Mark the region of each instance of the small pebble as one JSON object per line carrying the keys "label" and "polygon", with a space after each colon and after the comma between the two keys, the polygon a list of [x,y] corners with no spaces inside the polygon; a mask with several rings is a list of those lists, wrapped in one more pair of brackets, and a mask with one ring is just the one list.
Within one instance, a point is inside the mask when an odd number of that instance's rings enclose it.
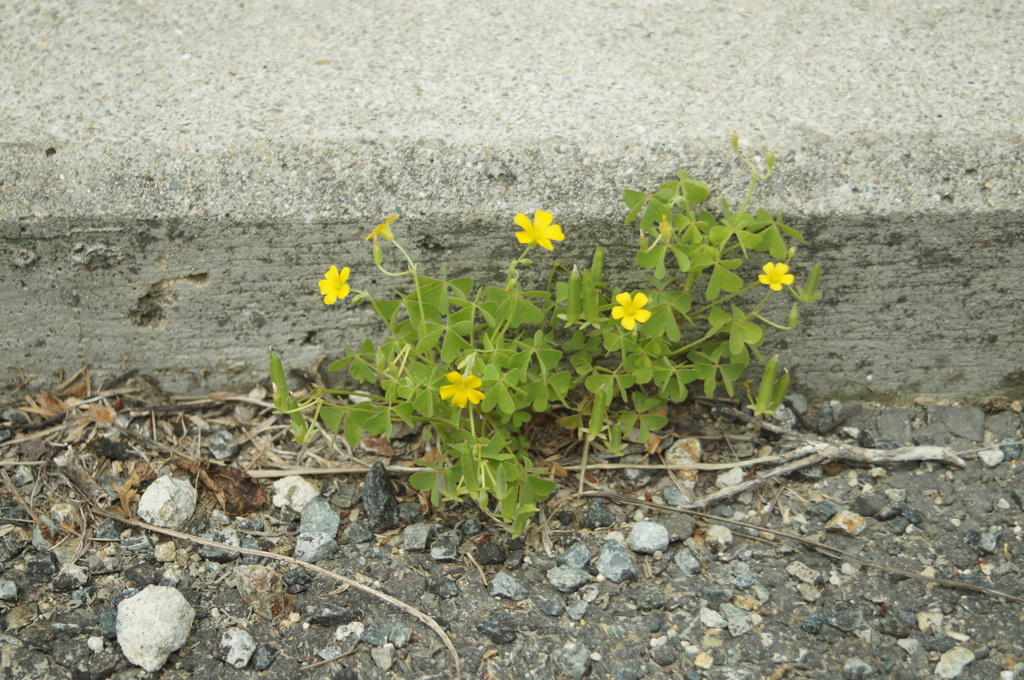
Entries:
{"label": "small pebble", "polygon": [[974,661],[975,655],[971,650],[961,646],[956,646],[951,649],[943,653],[935,668],[934,672],[937,677],[945,680],[956,678],[963,670],[968,665]]}
{"label": "small pebble", "polygon": [[649,520],[635,523],[627,540],[628,547],[635,552],[643,554],[653,554],[659,551],[663,551],[669,546],[669,535],[665,526],[658,522]]}
{"label": "small pebble", "polygon": [[716,486],[722,489],[737,485],[744,481],[745,473],[743,469],[738,466],[718,475],[716,479]]}
{"label": "small pebble", "polygon": [[240,669],[246,666],[256,649],[256,645],[251,636],[246,630],[236,627],[232,627],[222,633],[216,657],[235,668]]}
{"label": "small pebble", "polygon": [[319,496],[319,489],[304,478],[296,475],[290,475],[277,480],[271,485],[275,492],[272,501],[275,506],[281,508],[289,507],[300,513],[309,501]]}
{"label": "small pebble", "polygon": [[984,450],[978,453],[978,456],[985,466],[989,468],[994,468],[1003,462],[1005,458],[1005,454],[1002,450],[997,448]]}
{"label": "small pebble", "polygon": [[734,538],[732,531],[728,528],[722,525],[713,525],[706,530],[705,535],[705,541],[707,546],[712,552],[721,553],[728,549],[732,545]]}
{"label": "small pebble", "polygon": [[501,597],[515,601],[523,600],[529,596],[529,590],[511,575],[504,571],[500,571],[492,578],[490,589],[491,596]]}
{"label": "small pebble", "polygon": [[866,529],[867,525],[865,518],[847,510],[841,510],[826,523],[825,530],[845,534],[852,536],[858,536]]}
{"label": "small pebble", "polygon": [[601,548],[595,563],[598,572],[606,578],[616,583],[635,580],[639,578],[639,573],[632,559],[621,543],[614,539],[608,539]]}

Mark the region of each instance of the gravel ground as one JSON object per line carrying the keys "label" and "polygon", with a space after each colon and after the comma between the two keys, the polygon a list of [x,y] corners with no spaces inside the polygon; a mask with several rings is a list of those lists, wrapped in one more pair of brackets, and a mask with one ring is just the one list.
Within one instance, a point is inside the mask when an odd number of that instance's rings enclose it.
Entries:
{"label": "gravel ground", "polygon": [[[1006,680],[1024,676],[1024,586],[1021,582],[1024,479],[1020,445],[992,446],[1020,438],[1021,418],[1018,404],[875,406],[859,403],[806,406],[796,397],[789,419],[799,432],[830,432],[824,438],[878,449],[932,444],[965,452],[965,469],[934,462],[891,463],[874,467],[835,463],[810,466],[707,508],[714,519],[597,498],[568,498],[575,476],[565,481],[566,490],[545,505],[546,525],[515,540],[469,504],[424,508],[400,475],[382,474],[306,477],[314,483],[260,480],[270,502],[258,511],[229,515],[205,483],[178,508],[175,486],[145,497],[159,471],[189,481],[189,490],[214,468],[197,468],[187,457],[220,458],[252,470],[283,455],[260,438],[278,419],[256,406],[230,405],[215,413],[179,415],[165,428],[152,416],[132,418],[125,404],[112,419],[76,406],[58,436],[30,438],[25,412],[9,409],[0,415],[5,490],[0,498],[0,678],[134,678],[148,675],[141,662],[163,678],[454,678],[453,658],[436,633],[408,613],[317,571],[125,526],[87,511],[59,471],[72,457],[115,507],[127,506],[144,517],[220,543],[297,557],[402,600],[436,620],[456,645],[465,678],[571,678],[751,680],[793,678],[949,678]],[[675,413],[663,450],[685,434],[701,436],[704,463],[737,463],[735,468],[695,473],[676,484],[666,471],[636,468],[592,471],[590,489],[675,506],[772,469],[770,463],[743,467],[742,461],[778,452],[780,438],[728,417],[715,405],[697,403]],[[814,550],[805,543],[725,522],[732,519],[782,531],[844,551],[845,557]],[[1004,592],[1015,600],[938,584],[930,576]],[[262,501],[258,486],[236,498],[227,483],[227,504]],[[615,462],[659,463],[635,453]],[[866,560],[925,578],[863,566]],[[177,445],[153,448],[160,431]],[[177,641],[152,649],[163,630]],[[379,442],[366,441],[379,454],[394,453]],[[300,453],[287,463],[311,465]],[[357,450],[359,459],[388,460]],[[49,460],[47,467],[16,464]]]}

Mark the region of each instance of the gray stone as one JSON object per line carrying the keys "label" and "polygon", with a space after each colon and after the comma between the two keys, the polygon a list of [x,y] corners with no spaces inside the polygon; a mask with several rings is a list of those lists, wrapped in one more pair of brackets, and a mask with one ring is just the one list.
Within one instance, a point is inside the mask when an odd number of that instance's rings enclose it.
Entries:
{"label": "gray stone", "polygon": [[433,543],[430,550],[432,559],[438,562],[454,562],[458,557],[462,535],[458,530],[451,530],[441,534]]}
{"label": "gray stone", "polygon": [[493,596],[503,597],[511,600],[518,601],[525,599],[529,596],[529,590],[511,575],[504,571],[500,571],[493,577],[490,588],[490,594]]}
{"label": "gray stone", "polygon": [[17,601],[19,593],[17,585],[14,581],[8,580],[0,580],[0,600],[9,601]]}
{"label": "gray stone", "polygon": [[985,414],[983,410],[977,407],[969,406],[949,406],[933,405],[928,408],[928,423],[933,424],[941,424],[953,435],[978,443],[984,439],[985,421]]}
{"label": "gray stone", "polygon": [[51,579],[51,585],[56,592],[69,592],[85,585],[88,583],[89,575],[88,571],[82,566],[72,563],[68,563],[63,566],[58,573]]}
{"label": "gray stone", "polygon": [[584,569],[589,563],[593,555],[585,541],[581,540],[575,543],[562,553],[556,557],[556,564],[560,565],[573,567],[579,569]]}
{"label": "gray stone", "polygon": [[389,635],[389,631],[380,624],[372,623],[365,626],[360,634],[360,639],[373,646],[379,647],[388,643]]}
{"label": "gray stone", "polygon": [[[197,553],[204,558],[213,562],[223,563],[231,561],[239,557],[240,553],[223,548],[205,545],[197,545],[196,548]],[[233,528],[226,528],[213,531],[203,532],[199,537],[225,544],[231,547],[240,547],[240,536]]]}
{"label": "gray stone", "polygon": [[571,619],[578,622],[584,618],[589,608],[589,603],[583,600],[573,600],[566,609],[566,612]]}
{"label": "gray stone", "polygon": [[550,569],[546,572],[546,578],[556,589],[563,593],[574,592],[591,580],[590,574],[583,570],[567,566],[557,566]]}
{"label": "gray stone", "polygon": [[591,669],[591,652],[583,643],[576,643],[568,648],[562,648],[554,652],[552,656],[556,668],[561,675],[567,675],[575,680],[579,680],[588,674]]}
{"label": "gray stone", "polygon": [[662,523],[650,520],[645,520],[634,525],[627,540],[628,547],[637,553],[646,554],[652,554],[659,551],[663,551],[669,546],[669,536],[668,531]]}
{"label": "gray stone", "polygon": [[216,657],[237,669],[244,668],[249,662],[256,650],[256,646],[254,640],[246,630],[233,626],[222,633]]}
{"label": "gray stone", "polygon": [[865,680],[874,673],[874,668],[866,662],[858,658],[849,658],[844,663],[842,673],[843,680]]}
{"label": "gray stone", "polygon": [[412,632],[411,628],[403,624],[399,623],[393,626],[390,631],[388,637],[389,641],[393,644],[395,648],[404,648],[409,642],[411,638]]}
{"label": "gray stone", "polygon": [[985,466],[989,468],[994,468],[1003,462],[1005,458],[1005,453],[999,448],[995,448],[993,449],[987,449],[979,452],[978,457]]}
{"label": "gray stone", "polygon": [[328,558],[338,550],[338,545],[332,534],[317,532],[301,533],[297,536],[294,554],[296,559],[312,563]]}
{"label": "gray stone", "polygon": [[827,521],[843,509],[841,505],[830,499],[825,499],[810,506],[810,512],[822,521]]}
{"label": "gray stone", "polygon": [[241,443],[236,443],[233,436],[229,430],[223,429],[217,429],[203,434],[202,439],[202,443],[207,447],[216,460],[227,460],[235,456],[241,448]]}
{"label": "gray stone", "polygon": [[529,597],[534,604],[535,608],[550,617],[556,617],[565,612],[565,604],[563,599],[559,596],[553,593],[543,593],[533,592]]}
{"label": "gray stone", "polygon": [[674,507],[681,507],[688,503],[689,501],[683,493],[676,486],[668,486],[662,492],[662,498],[664,499],[665,503]]}
{"label": "gray stone", "polygon": [[328,500],[322,497],[316,497],[307,502],[302,510],[299,528],[299,533],[323,533],[332,538],[336,536],[340,523],[340,516],[331,506]]}
{"label": "gray stone", "polygon": [[402,546],[405,550],[414,551],[421,551],[426,550],[430,539],[435,536],[438,528],[436,524],[413,524],[406,527],[402,533]]}
{"label": "gray stone", "polygon": [[880,415],[875,425],[879,439],[894,442],[900,445],[906,445],[911,443],[911,424],[916,415],[916,411],[912,409],[894,408],[886,408]]}
{"label": "gray stone", "polygon": [[394,487],[383,464],[377,460],[366,475],[362,495],[364,508],[369,526],[372,531],[378,533],[387,531],[397,528],[400,522],[399,506]]}
{"label": "gray stone", "polygon": [[990,415],[986,418],[985,425],[986,429],[997,439],[1002,440],[1013,440],[1017,439],[1017,431],[1021,424],[1021,415],[1008,410]]}
{"label": "gray stone", "polygon": [[366,543],[372,541],[374,537],[372,533],[363,520],[355,520],[350,523],[343,533],[348,542],[354,544]]}
{"label": "gray stone", "polygon": [[675,553],[674,560],[675,563],[683,573],[690,574],[696,574],[700,573],[702,569],[702,565],[694,553],[690,548],[684,548]]}
{"label": "gray stone", "polygon": [[296,610],[302,619],[312,624],[330,627],[340,626],[363,618],[363,612],[359,610],[352,610],[330,600],[322,598],[311,598],[298,604]]}
{"label": "gray stone", "polygon": [[384,646],[371,649],[371,656],[377,668],[381,671],[386,671],[390,670],[394,663],[394,646],[390,644],[385,644]]}
{"label": "gray stone", "polygon": [[596,567],[602,575],[616,583],[639,579],[639,573],[630,555],[617,540],[609,539],[604,543],[599,552],[596,562]]}

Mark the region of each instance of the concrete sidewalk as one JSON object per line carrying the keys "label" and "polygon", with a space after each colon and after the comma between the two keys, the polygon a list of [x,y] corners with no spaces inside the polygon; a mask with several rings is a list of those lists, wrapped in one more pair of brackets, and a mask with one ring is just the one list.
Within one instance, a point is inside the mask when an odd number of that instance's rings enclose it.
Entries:
{"label": "concrete sidewalk", "polygon": [[1006,2],[585,2],[452,3],[434,2],[140,2],[88,0],[0,4],[0,356],[0,385],[34,372],[38,388],[86,364],[103,376],[137,368],[169,391],[195,393],[246,385],[265,375],[268,344],[300,367],[367,334],[365,313],[344,305],[323,306],[315,284],[330,264],[351,266],[361,288],[378,286],[363,236],[390,213],[425,267],[499,278],[514,251],[512,216],[542,208],[552,211],[567,234],[561,261],[588,260],[592,245],[603,242],[624,263],[635,244],[635,230],[623,226],[622,189],[651,189],[681,168],[739,200],[748,178],[727,147],[735,129],[750,153],[775,148],[777,169],[753,203],[784,214],[810,241],[800,262],[822,262],[824,295],[797,332],[768,341],[794,371],[796,388],[814,396],[905,398],[919,394],[1024,396],[1024,209],[1024,57],[1020,41],[1024,7]]}

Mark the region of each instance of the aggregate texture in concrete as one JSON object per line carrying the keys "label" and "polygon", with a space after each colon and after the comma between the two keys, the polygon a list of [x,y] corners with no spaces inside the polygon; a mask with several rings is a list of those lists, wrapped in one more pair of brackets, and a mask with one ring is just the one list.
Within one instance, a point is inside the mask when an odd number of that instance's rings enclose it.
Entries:
{"label": "aggregate texture in concrete", "polygon": [[383,293],[388,284],[372,267],[366,233],[393,211],[403,215],[395,228],[428,273],[472,274],[488,282],[499,280],[516,249],[512,217],[541,208],[554,212],[568,239],[538,264],[587,262],[594,244],[603,244],[624,286],[639,275],[629,263],[637,232],[623,225],[622,189],[651,190],[683,168],[735,201],[743,197],[747,176],[727,147],[733,129],[752,156],[774,147],[777,172],[758,189],[753,205],[781,212],[808,237],[793,270],[800,277],[815,260],[824,266],[823,296],[793,333],[771,336],[765,349],[779,349],[797,388],[814,397],[1024,396],[1024,247],[1024,56],[1019,38],[1024,6],[993,0],[975,2],[605,1],[445,3],[402,0],[215,3],[105,0],[0,3],[0,384],[34,373],[39,388],[87,364],[100,376],[137,368],[169,391],[196,393],[245,385],[265,374],[268,345],[299,367],[379,332],[364,306],[323,306],[315,285],[329,265],[351,266],[354,287]]}

